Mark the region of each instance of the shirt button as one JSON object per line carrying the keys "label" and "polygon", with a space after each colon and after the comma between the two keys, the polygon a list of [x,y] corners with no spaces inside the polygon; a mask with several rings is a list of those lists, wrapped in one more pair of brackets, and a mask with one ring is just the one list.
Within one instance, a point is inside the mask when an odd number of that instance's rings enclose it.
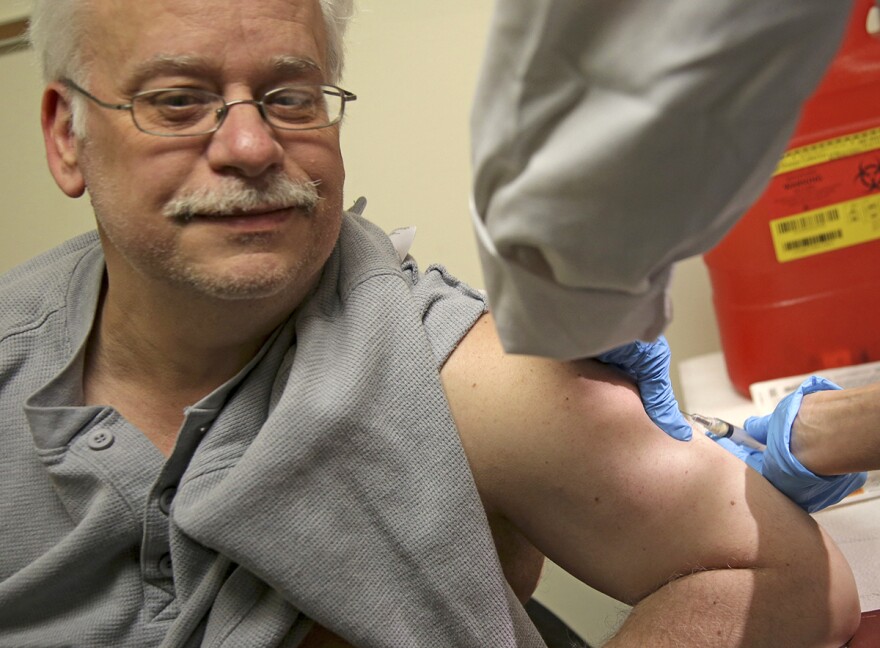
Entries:
{"label": "shirt button", "polygon": [[169,487],[162,491],[158,500],[158,505],[161,512],[165,514],[169,514],[171,505],[176,494],[176,487]]}
{"label": "shirt button", "polygon": [[173,573],[172,566],[172,562],[170,554],[166,553],[159,558],[158,565],[158,569],[161,575],[168,578],[171,578]]}
{"label": "shirt button", "polygon": [[88,437],[88,446],[94,450],[102,450],[110,447],[113,443],[115,437],[111,431],[98,429],[91,432]]}

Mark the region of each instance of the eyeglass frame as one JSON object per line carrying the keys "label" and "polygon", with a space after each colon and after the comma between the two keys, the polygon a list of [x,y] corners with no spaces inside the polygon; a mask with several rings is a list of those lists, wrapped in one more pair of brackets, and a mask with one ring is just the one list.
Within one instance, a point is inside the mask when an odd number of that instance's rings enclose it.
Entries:
{"label": "eyeglass frame", "polygon": [[[81,94],[103,108],[123,111],[128,111],[134,124],[138,130],[146,134],[159,137],[196,137],[211,134],[219,130],[228,114],[230,107],[241,104],[248,104],[256,106],[262,118],[272,128],[289,131],[302,131],[322,129],[335,125],[342,120],[345,110],[346,103],[357,100],[357,95],[338,86],[330,84],[310,83],[292,84],[275,88],[263,94],[261,99],[244,99],[228,101],[222,95],[208,91],[199,91],[216,96],[223,102],[223,107],[216,110],[217,120],[215,124],[210,130],[193,133],[160,133],[144,129],[135,118],[134,107],[134,102],[138,97],[159,92],[179,90],[183,88],[160,88],[138,92],[131,96],[128,103],[115,104],[103,101],[67,77],[61,77],[60,82],[68,88]],[[270,121],[264,103],[265,98],[275,92],[300,86],[319,86],[325,94],[330,94],[340,97],[341,103],[339,115],[329,123],[318,126],[311,126],[290,128],[278,125]]]}

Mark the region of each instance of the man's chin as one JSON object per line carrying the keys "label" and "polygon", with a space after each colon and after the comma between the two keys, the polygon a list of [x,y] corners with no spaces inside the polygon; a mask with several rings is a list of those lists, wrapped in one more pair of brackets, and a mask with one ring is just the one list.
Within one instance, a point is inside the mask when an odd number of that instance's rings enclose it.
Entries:
{"label": "man's chin", "polygon": [[286,293],[297,292],[297,288],[304,282],[309,280],[298,267],[291,268],[280,265],[263,263],[253,263],[248,268],[229,268],[224,271],[189,271],[178,277],[178,281],[190,289],[211,299],[234,301],[247,301],[273,298]]}

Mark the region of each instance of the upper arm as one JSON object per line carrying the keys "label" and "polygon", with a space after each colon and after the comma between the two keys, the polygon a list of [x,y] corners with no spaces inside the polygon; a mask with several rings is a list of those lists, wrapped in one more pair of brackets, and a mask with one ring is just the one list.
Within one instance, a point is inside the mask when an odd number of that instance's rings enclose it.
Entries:
{"label": "upper arm", "polygon": [[828,548],[815,523],[749,467],[701,435],[686,443],[669,438],[647,418],[636,390],[609,367],[590,361],[564,363],[533,357],[504,355],[489,317],[484,317],[469,333],[443,369],[443,381],[461,438],[488,514],[504,516],[552,560],[589,585],[625,602],[636,602],[674,578],[695,571],[728,568],[783,567],[797,557],[827,556]]}

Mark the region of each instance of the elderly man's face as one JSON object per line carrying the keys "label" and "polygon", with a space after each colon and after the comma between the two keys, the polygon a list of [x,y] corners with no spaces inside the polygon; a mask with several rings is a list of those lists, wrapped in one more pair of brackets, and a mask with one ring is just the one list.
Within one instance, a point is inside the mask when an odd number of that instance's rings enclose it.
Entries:
{"label": "elderly man's face", "polygon": [[[78,145],[78,165],[94,203],[112,281],[148,281],[166,283],[206,296],[233,299],[265,297],[312,283],[334,245],[340,226],[344,172],[339,147],[338,126],[308,131],[277,131],[263,121],[255,105],[232,106],[222,127],[214,134],[183,138],[164,138],[139,132],[126,112],[105,110],[87,102],[86,138]],[[275,87],[298,82],[326,82],[326,35],[318,0],[148,0],[98,0],[87,39],[88,90],[105,101],[124,103],[136,92],[167,87],[195,87],[221,94],[228,100],[257,98]],[[299,207],[288,198],[259,198],[247,208],[240,198],[242,190],[262,190],[280,180],[316,184],[320,198],[314,210]],[[196,197],[201,206],[192,218],[168,216],[170,205]]]}

